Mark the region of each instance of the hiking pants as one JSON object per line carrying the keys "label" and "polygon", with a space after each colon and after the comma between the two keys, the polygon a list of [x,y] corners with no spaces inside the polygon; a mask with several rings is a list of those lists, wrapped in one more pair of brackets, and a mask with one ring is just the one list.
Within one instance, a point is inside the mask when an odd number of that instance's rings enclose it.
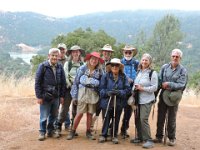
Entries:
{"label": "hiking pants", "polygon": [[168,117],[168,123],[167,127],[168,137],[170,139],[176,139],[176,118],[178,109],[178,105],[174,106],[170,106],[166,105],[164,101],[163,102],[162,94],[161,92],[159,99],[158,108],[157,126],[156,136],[158,139],[162,139],[164,135],[163,133],[164,127],[166,116],[167,113]]}
{"label": "hiking pants", "polygon": [[121,131],[123,133],[127,132],[125,131],[128,130],[129,126],[130,119],[132,114],[132,110],[133,111],[131,106],[127,104],[124,108],[124,113],[122,122]]}

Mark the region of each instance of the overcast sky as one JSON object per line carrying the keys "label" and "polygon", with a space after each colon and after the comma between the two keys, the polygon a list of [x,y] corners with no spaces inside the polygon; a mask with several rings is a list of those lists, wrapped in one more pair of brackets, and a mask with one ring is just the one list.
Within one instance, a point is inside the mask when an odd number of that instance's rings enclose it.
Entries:
{"label": "overcast sky", "polygon": [[165,9],[170,10],[168,9],[187,10],[200,10],[199,0],[0,0],[0,11],[30,11],[40,13],[48,16],[57,17],[68,17],[90,13],[97,12],[107,12],[117,10],[128,10],[149,9]]}

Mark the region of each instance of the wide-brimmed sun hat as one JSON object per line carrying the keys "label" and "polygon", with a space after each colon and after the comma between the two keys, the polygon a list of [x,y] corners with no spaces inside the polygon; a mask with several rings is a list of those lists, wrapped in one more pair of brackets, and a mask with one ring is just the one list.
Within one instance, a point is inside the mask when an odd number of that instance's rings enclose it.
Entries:
{"label": "wide-brimmed sun hat", "polygon": [[104,62],[104,60],[100,57],[100,53],[96,52],[92,52],[88,54],[87,54],[85,58],[85,61],[91,60],[89,59],[93,56],[99,59],[99,61],[102,65]]}
{"label": "wide-brimmed sun hat", "polygon": [[108,51],[113,52],[115,50],[113,50],[111,45],[107,44],[105,45],[104,46],[101,50],[102,51]]}
{"label": "wide-brimmed sun hat", "polygon": [[71,47],[67,52],[67,56],[69,56],[70,55],[72,51],[79,50],[81,53],[81,55],[85,55],[85,50],[81,48],[79,47],[81,46],[75,45]]}
{"label": "wide-brimmed sun hat", "polygon": [[182,97],[182,90],[173,91],[167,90],[164,91],[162,97],[163,95],[163,101],[169,106],[174,106],[178,105]]}
{"label": "wide-brimmed sun hat", "polygon": [[120,65],[119,69],[120,67],[121,72],[124,72],[124,66],[121,62],[121,60],[117,58],[112,58],[114,59],[110,59],[112,60],[106,64],[106,67],[108,71],[110,70],[111,66],[111,64],[119,64]]}
{"label": "wide-brimmed sun hat", "polygon": [[66,45],[63,43],[59,43],[57,47],[58,49],[63,48],[63,49],[67,49]]}
{"label": "wide-brimmed sun hat", "polygon": [[124,51],[132,51],[133,53],[133,57],[137,54],[138,50],[134,47],[131,45],[125,45],[125,47],[121,49]]}

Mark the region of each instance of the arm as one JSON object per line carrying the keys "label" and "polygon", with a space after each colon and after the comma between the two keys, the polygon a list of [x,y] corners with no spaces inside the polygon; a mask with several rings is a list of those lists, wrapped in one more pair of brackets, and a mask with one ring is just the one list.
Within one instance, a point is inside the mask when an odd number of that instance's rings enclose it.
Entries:
{"label": "arm", "polygon": [[66,61],[64,65],[64,69],[66,81],[67,88],[71,87],[71,82],[69,80],[69,74],[68,69],[69,71],[68,67],[68,63],[70,62]]}
{"label": "arm", "polygon": [[100,88],[99,86],[100,90],[100,97],[105,98],[109,97],[108,96],[107,91],[108,91],[107,86],[107,81],[106,77],[107,73],[106,73],[102,75],[100,82]]}
{"label": "arm", "polygon": [[39,64],[38,68],[36,72],[35,81],[35,92],[36,96],[38,99],[42,99],[43,98],[42,94],[43,90],[42,92],[42,87],[43,75],[44,77],[43,72],[43,66],[44,68],[43,64]]}

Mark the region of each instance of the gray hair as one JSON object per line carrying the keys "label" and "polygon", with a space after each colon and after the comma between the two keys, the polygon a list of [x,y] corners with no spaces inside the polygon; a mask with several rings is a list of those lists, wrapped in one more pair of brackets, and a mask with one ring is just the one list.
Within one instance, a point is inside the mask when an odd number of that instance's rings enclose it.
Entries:
{"label": "gray hair", "polygon": [[147,57],[147,58],[149,61],[150,62],[149,67],[151,70],[152,66],[152,56],[150,54],[146,53],[145,52],[142,56],[142,57],[139,64],[138,69],[141,70],[142,69],[142,65],[141,62],[143,57]]}
{"label": "gray hair", "polygon": [[178,53],[180,57],[181,58],[182,58],[183,52],[179,49],[173,49],[171,53],[172,56],[172,53]]}
{"label": "gray hair", "polygon": [[49,49],[49,54],[51,54],[57,52],[60,54],[60,50],[57,48],[53,48]]}

